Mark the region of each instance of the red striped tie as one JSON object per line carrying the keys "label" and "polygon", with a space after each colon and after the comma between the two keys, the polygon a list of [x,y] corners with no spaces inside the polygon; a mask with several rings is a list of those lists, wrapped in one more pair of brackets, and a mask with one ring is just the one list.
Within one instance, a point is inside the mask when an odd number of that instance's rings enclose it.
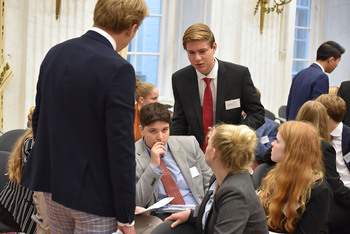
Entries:
{"label": "red striped tie", "polygon": [[203,152],[205,152],[207,145],[207,140],[208,128],[213,126],[213,101],[212,94],[210,86],[211,79],[209,78],[203,78],[206,84],[203,101],[203,124],[204,138],[202,148]]}
{"label": "red striped tie", "polygon": [[161,180],[168,196],[169,197],[174,197],[174,198],[171,202],[171,204],[178,205],[185,205],[185,203],[181,193],[174,179],[165,165],[161,159],[159,167],[163,170],[163,174],[161,178]]}

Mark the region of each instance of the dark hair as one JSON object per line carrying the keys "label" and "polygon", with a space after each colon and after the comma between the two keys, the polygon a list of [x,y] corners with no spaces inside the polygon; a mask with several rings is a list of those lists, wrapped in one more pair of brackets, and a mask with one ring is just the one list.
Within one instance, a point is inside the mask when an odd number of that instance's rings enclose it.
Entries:
{"label": "dark hair", "polygon": [[341,56],[345,51],[345,50],[341,45],[336,42],[332,41],[326,41],[328,42],[324,42],[318,49],[317,52],[317,56],[316,60],[319,60],[324,61],[331,57],[333,57],[336,59],[340,58]]}
{"label": "dark hair", "polygon": [[161,121],[163,122],[170,123],[171,116],[169,111],[165,105],[158,103],[151,103],[142,107],[140,111],[140,123],[142,127],[148,126],[149,125],[157,121]]}

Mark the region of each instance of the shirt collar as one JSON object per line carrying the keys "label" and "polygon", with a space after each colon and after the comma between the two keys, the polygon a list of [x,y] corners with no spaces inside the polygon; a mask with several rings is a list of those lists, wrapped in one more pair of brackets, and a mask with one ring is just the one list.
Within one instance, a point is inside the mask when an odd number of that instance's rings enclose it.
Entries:
{"label": "shirt collar", "polygon": [[105,31],[101,29],[96,27],[93,27],[89,30],[94,31],[105,37],[111,44],[112,45],[114,50],[116,51],[117,47],[115,40],[112,37],[112,36]]}
{"label": "shirt collar", "polygon": [[200,80],[206,77],[208,78],[215,79],[217,77],[218,69],[218,62],[216,58],[214,58],[215,63],[213,68],[210,72],[209,74],[205,75],[200,72],[196,70],[197,76],[199,80],[200,78]]}
{"label": "shirt collar", "polygon": [[342,136],[343,124],[341,121],[338,126],[329,134],[334,137],[338,137]]}
{"label": "shirt collar", "polygon": [[325,71],[322,65],[317,62],[313,62],[316,64],[321,68],[324,73],[325,73]]}

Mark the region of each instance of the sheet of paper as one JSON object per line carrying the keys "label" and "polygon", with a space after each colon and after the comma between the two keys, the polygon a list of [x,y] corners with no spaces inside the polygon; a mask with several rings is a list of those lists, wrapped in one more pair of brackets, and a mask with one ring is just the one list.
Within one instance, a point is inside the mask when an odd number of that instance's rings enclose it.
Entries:
{"label": "sheet of paper", "polygon": [[170,203],[174,198],[175,197],[167,197],[163,199],[154,204],[143,211],[142,211],[134,214],[136,215],[140,214],[153,210],[160,208]]}

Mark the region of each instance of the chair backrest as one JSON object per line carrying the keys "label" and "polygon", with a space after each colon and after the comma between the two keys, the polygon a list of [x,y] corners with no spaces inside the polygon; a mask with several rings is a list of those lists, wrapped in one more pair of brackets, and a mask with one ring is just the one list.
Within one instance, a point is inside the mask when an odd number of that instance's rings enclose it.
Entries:
{"label": "chair backrest", "polygon": [[11,152],[4,151],[0,151],[0,191],[2,191],[3,187],[4,187],[8,180],[8,175],[4,175],[7,173],[7,166],[8,160],[10,153]]}
{"label": "chair backrest", "polygon": [[0,135],[0,151],[4,151],[11,152],[16,142],[26,131],[25,129],[15,129],[4,133],[1,137]]}
{"label": "chair backrest", "polygon": [[275,114],[270,111],[266,109],[265,110],[265,117],[266,117],[274,121],[276,118]]}
{"label": "chair backrest", "polygon": [[271,165],[267,163],[263,163],[256,167],[254,171],[253,170],[252,178],[253,184],[255,189],[259,188],[261,184],[263,178],[265,178],[272,166]]}
{"label": "chair backrest", "polygon": [[279,118],[277,119],[279,119],[281,123],[287,122],[286,121],[286,117],[287,119],[286,112],[286,107],[287,107],[286,105],[282,105],[282,107],[281,105],[278,112]]}

